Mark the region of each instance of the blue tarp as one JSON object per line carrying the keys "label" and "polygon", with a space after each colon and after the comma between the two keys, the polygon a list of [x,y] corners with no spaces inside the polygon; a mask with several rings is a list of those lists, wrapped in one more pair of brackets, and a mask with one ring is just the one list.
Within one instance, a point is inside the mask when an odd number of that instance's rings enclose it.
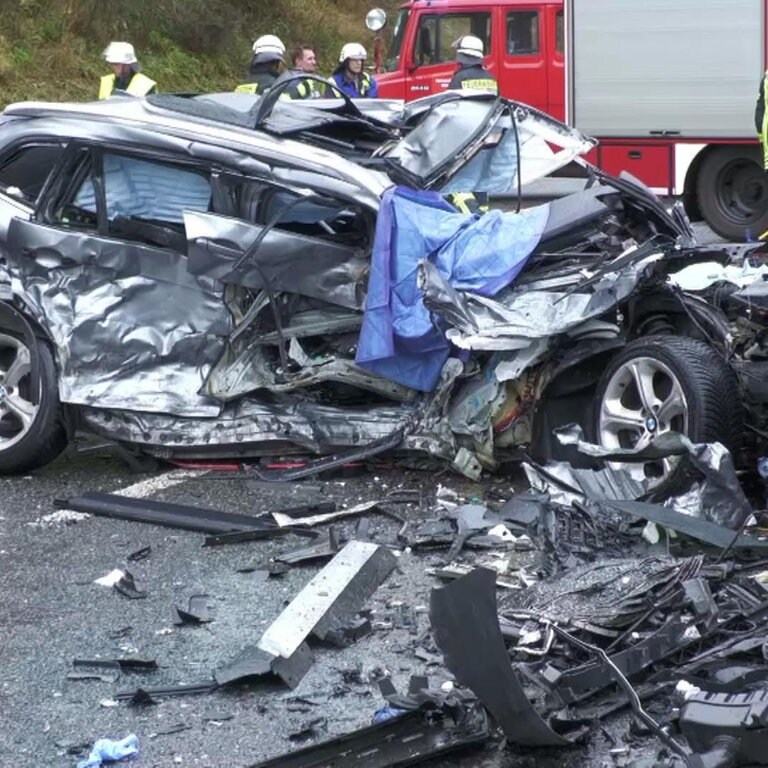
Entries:
{"label": "blue tarp", "polygon": [[399,187],[385,191],[377,222],[367,300],[355,363],[368,370],[409,387],[427,392],[436,387],[442,367],[449,354],[449,344],[424,305],[417,284],[417,268],[420,260],[429,259],[454,288],[491,297],[515,279],[538,243],[547,221],[549,209],[546,205],[527,209],[517,214],[492,211],[482,216],[459,213],[436,193],[417,191]]}

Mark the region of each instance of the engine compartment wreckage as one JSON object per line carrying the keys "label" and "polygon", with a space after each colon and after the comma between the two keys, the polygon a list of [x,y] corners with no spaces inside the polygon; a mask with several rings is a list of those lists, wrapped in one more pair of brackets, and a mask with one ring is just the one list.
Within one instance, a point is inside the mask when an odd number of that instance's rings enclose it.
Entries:
{"label": "engine compartment wreckage", "polygon": [[[579,159],[595,141],[524,105],[483,95],[446,94],[402,105],[291,105],[275,99],[232,101],[234,96],[117,98],[94,104],[17,104],[0,116],[0,472],[19,472],[52,460],[78,428],[162,458],[244,457],[293,453],[415,451],[445,460],[472,478],[521,448],[536,458],[568,455],[551,434],[577,414],[590,440],[611,448],[642,446],[663,431],[681,432],[696,442],[720,441],[737,455],[760,440],[765,428],[766,311],[761,246],[698,247],[680,207],[668,208],[632,178],[612,179]],[[464,194],[519,194],[522,187],[578,159],[591,177],[583,192],[519,210],[467,214],[454,206]],[[663,478],[670,467],[649,460],[639,475]]]}

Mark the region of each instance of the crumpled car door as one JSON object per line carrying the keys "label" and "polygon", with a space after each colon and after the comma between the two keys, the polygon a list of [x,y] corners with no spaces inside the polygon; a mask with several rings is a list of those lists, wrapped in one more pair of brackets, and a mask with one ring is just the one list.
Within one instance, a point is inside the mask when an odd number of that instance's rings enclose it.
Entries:
{"label": "crumpled car door", "polygon": [[[75,145],[60,171],[49,198],[39,203],[35,221],[14,218],[9,225],[6,242],[8,266],[21,287],[21,298],[52,339],[58,366],[60,400],[69,404],[189,416],[218,416],[221,405],[198,393],[209,371],[221,355],[233,322],[222,297],[223,285],[208,277],[192,275],[187,269],[184,234],[161,245],[161,236],[171,231],[149,219],[156,212],[173,220],[168,208],[185,206],[199,197],[198,206],[206,205],[207,183],[205,172],[196,173],[199,190],[180,188],[178,196],[169,191],[141,215],[115,214],[121,205],[137,205],[155,198],[150,182],[189,183],[190,176],[185,167]],[[146,195],[126,182],[145,182]],[[93,198],[95,179],[102,192],[97,205]]]}
{"label": "crumpled car door", "polygon": [[188,241],[189,271],[195,275],[206,276],[226,284],[234,284],[257,290],[294,293],[353,309],[362,309],[369,262],[366,252],[362,249],[324,239],[215,214],[188,212],[184,217]]}
{"label": "crumpled car door", "polygon": [[455,192],[485,192],[495,194],[512,193],[520,185],[543,178],[594,148],[597,142],[549,116],[523,104],[486,95],[465,96],[449,93],[407,105],[401,118],[405,125],[416,123],[414,127],[402,141],[383,150],[381,154],[411,187],[437,190],[444,194]]}

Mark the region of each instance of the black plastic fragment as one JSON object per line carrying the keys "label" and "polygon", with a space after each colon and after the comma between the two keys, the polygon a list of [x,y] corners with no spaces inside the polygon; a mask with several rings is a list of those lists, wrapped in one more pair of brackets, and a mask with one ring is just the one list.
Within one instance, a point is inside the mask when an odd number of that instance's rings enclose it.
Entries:
{"label": "black plastic fragment", "polygon": [[524,746],[565,746],[571,743],[568,739],[556,733],[537,713],[529,701],[511,665],[499,626],[495,591],[496,573],[486,569],[478,569],[444,587],[433,589],[431,595],[430,616],[436,643],[443,652],[446,666],[455,675],[458,682],[472,690],[498,723],[509,740]]}
{"label": "black plastic fragment", "polygon": [[250,768],[317,768],[322,765],[337,768],[403,768],[468,746],[481,744],[491,735],[487,716],[482,707],[475,705],[459,713],[455,719],[442,711],[429,711],[417,710],[372,726],[358,730],[326,742],[282,755],[267,761],[251,765]]}
{"label": "black plastic fragment", "polygon": [[133,575],[128,571],[124,569],[122,577],[114,585],[114,589],[130,599],[142,599],[147,597],[147,592],[139,587]]}
{"label": "black plastic fragment", "polygon": [[199,624],[208,623],[213,620],[208,611],[208,594],[198,594],[190,596],[187,610],[175,606],[172,610],[173,617],[172,618],[173,623],[178,626],[185,624]]}
{"label": "black plastic fragment", "polygon": [[219,687],[214,680],[206,683],[196,684],[186,684],[164,687],[138,687],[137,689],[118,692],[116,696],[116,700],[129,701],[138,704],[150,704],[157,703],[157,699],[162,698],[190,695],[211,694]]}
{"label": "black plastic fragment", "polygon": [[281,554],[275,557],[276,561],[288,564],[294,564],[322,559],[332,558],[340,549],[339,540],[335,529],[332,525],[324,536],[318,536],[312,544],[287,552]]}
{"label": "black plastic fragment", "polygon": [[269,518],[252,516],[225,512],[212,509],[145,499],[140,499],[98,492],[92,492],[67,499],[57,499],[54,503],[57,508],[78,511],[100,516],[149,523],[163,526],[214,534],[240,530],[273,530],[278,526]]}
{"label": "black plastic fragment", "polygon": [[152,546],[147,546],[133,552],[127,556],[127,562],[137,562],[146,558],[151,554],[152,550]]}
{"label": "black plastic fragment", "polygon": [[72,680],[98,680],[103,682],[114,683],[120,678],[121,670],[121,666],[117,661],[107,660],[93,660],[75,659],[73,662],[73,671],[67,674],[67,679]]}

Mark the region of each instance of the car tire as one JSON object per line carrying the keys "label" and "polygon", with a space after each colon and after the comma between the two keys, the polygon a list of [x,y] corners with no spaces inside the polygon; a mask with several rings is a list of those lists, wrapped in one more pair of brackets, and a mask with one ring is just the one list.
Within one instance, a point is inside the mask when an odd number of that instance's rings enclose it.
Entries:
{"label": "car tire", "polygon": [[[46,465],[58,456],[67,444],[67,432],[64,425],[58,394],[56,370],[51,350],[45,342],[39,341],[31,348],[20,336],[0,328],[0,474],[18,474]],[[32,377],[32,356],[36,356],[39,374],[39,397],[36,406],[32,401],[31,393]]]}
{"label": "car tire", "polygon": [[717,148],[709,152],[702,162],[697,179],[696,190],[698,206],[704,220],[719,236],[731,241],[746,241],[755,240],[768,229],[768,176],[763,168],[760,147],[737,145]]}
{"label": "car tire", "polygon": [[[733,453],[737,451],[742,441],[744,418],[737,378],[723,358],[711,347],[702,341],[681,337],[659,335],[640,338],[630,343],[610,361],[598,384],[595,399],[593,434],[596,443],[608,448],[629,448],[638,441],[666,431],[680,431],[695,443],[721,442]],[[679,462],[665,461],[622,465],[631,471],[635,479],[648,479],[657,492],[679,486],[682,479]]]}

